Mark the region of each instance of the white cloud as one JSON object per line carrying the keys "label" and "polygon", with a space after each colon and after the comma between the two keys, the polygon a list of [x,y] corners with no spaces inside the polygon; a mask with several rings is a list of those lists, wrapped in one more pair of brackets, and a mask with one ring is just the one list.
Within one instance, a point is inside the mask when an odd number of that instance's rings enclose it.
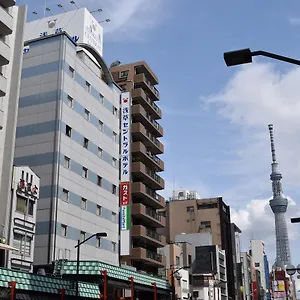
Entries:
{"label": "white cloud", "polygon": [[103,12],[97,14],[97,19],[101,20],[107,18],[111,19],[111,23],[103,23],[104,31],[106,39],[115,40],[143,39],[143,34],[144,32],[152,29],[160,24],[163,19],[167,17],[167,10],[163,8],[167,1],[159,0],[152,1],[146,0],[108,0],[104,1],[88,0],[86,1],[82,0],[78,0],[77,3],[90,9],[102,8]]}
{"label": "white cloud", "polygon": [[[239,142],[232,141],[232,147],[235,151],[235,159],[224,165],[224,170],[237,178],[231,185],[230,189],[224,190],[225,199],[231,199],[230,203],[232,207],[232,218],[243,231],[244,241],[244,248],[249,249],[248,241],[252,238],[265,240],[270,260],[275,258],[275,243],[274,218],[267,200],[256,200],[271,195],[271,183],[268,175],[271,171],[271,157],[269,139],[268,124],[274,124],[275,144],[279,169],[283,175],[283,189],[286,194],[292,195],[295,200],[299,194],[298,187],[300,179],[300,158],[298,154],[300,149],[300,67],[292,68],[284,73],[280,73],[274,64],[264,64],[254,63],[248,65],[237,67],[237,71],[222,90],[216,94],[201,98],[202,102],[206,104],[208,109],[214,109],[219,116],[226,119],[233,125],[239,128]],[[299,240],[298,226],[292,225],[288,223],[291,246],[295,255],[298,244],[297,237]],[[287,217],[300,215],[300,210],[294,201],[290,201]],[[223,132],[226,136],[226,126]],[[242,204],[237,203],[242,198]]]}
{"label": "white cloud", "polygon": [[300,18],[298,17],[289,17],[289,19],[288,20],[291,25],[298,26],[300,25]]}

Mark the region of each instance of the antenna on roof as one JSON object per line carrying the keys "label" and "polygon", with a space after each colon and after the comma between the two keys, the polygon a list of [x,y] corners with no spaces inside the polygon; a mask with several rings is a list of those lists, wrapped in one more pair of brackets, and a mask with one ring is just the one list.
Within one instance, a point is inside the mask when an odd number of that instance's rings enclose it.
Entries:
{"label": "antenna on roof", "polygon": [[81,8],[74,2],[76,1],[71,0],[70,3],[73,4],[77,9]]}

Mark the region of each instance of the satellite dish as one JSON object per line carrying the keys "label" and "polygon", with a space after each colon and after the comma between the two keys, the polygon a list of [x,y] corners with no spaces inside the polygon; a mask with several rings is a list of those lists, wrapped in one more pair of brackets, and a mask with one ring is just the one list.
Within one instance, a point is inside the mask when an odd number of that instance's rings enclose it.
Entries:
{"label": "satellite dish", "polygon": [[293,265],[287,265],[286,269],[286,273],[291,276],[292,275],[294,275],[296,273],[295,266]]}
{"label": "satellite dish", "polygon": [[118,66],[122,63],[118,60],[116,61],[115,61],[112,63],[111,63],[110,67],[112,67],[110,68]]}

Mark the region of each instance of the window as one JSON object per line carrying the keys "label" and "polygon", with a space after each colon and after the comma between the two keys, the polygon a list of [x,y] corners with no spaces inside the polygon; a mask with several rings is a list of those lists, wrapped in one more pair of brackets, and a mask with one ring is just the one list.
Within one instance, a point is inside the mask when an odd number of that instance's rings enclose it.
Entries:
{"label": "window", "polygon": [[113,132],[113,137],[112,137],[115,142],[117,141],[117,133]]}
{"label": "window", "polygon": [[69,169],[70,167],[70,158],[66,156],[64,156],[64,167]]}
{"label": "window", "polygon": [[104,104],[104,96],[100,93],[99,94],[100,103],[103,104]]}
{"label": "window", "polygon": [[98,156],[99,158],[103,158],[103,148],[102,150],[99,146],[98,149]]}
{"label": "window", "polygon": [[30,200],[29,199],[28,206],[28,215],[33,216],[34,210],[34,201]]}
{"label": "window", "polygon": [[112,166],[115,167],[116,167],[117,163],[117,159],[116,158],[112,158]]}
{"label": "window", "polygon": [[188,265],[191,266],[192,264],[192,256],[190,255],[188,255]]}
{"label": "window", "polygon": [[72,76],[70,77],[74,79],[75,77],[75,72],[74,67],[73,69],[70,65],[69,67],[69,75]]}
{"label": "window", "polygon": [[88,149],[89,140],[88,139],[84,137],[83,143],[83,147],[87,149]]}
{"label": "window", "polygon": [[99,216],[103,215],[102,214],[102,207],[99,205],[97,205],[96,214]]}
{"label": "window", "polygon": [[72,133],[72,128],[70,126],[66,125],[66,130],[65,134],[69,137],[71,137]]}
{"label": "window", "polygon": [[69,94],[67,97],[68,105],[70,108],[73,108],[73,99]]}
{"label": "window", "polygon": [[63,189],[63,193],[62,198],[63,201],[68,202],[69,200],[69,191],[65,189]]}
{"label": "window", "polygon": [[114,212],[112,212],[112,222],[114,222],[115,224],[116,220],[116,213]]}
{"label": "window", "polygon": [[129,70],[124,70],[126,71],[121,71],[119,75],[120,78],[123,78],[128,76]]}
{"label": "window", "polygon": [[83,241],[86,239],[86,232],[82,231],[80,231],[80,240]]}
{"label": "window", "polygon": [[186,209],[187,212],[194,212],[194,207],[192,206],[188,206]]}
{"label": "window", "polygon": [[258,262],[256,262],[255,265],[255,267],[260,267],[260,263]]}
{"label": "window", "polygon": [[97,248],[101,248],[101,237],[96,237],[96,246]]}
{"label": "window", "polygon": [[83,167],[82,170],[82,177],[87,178],[88,178],[88,169],[85,167]]}
{"label": "window", "polygon": [[117,189],[116,185],[112,185],[112,194],[116,195]]}
{"label": "window", "polygon": [[34,201],[17,195],[16,211],[23,214],[27,214],[31,216],[33,216],[34,208]]}
{"label": "window", "polygon": [[32,239],[31,236],[21,234],[17,233],[14,233],[13,247],[14,246],[22,254],[26,256],[30,256],[31,254]]}
{"label": "window", "polygon": [[200,225],[202,229],[203,228],[211,228],[211,222],[209,221],[201,221]]}
{"label": "window", "polygon": [[97,178],[97,182],[98,186],[102,186],[102,177],[98,175]]}
{"label": "window", "polygon": [[116,243],[114,242],[112,242],[112,252],[116,252]]}
{"label": "window", "polygon": [[33,181],[33,175],[30,175],[30,182],[32,185]]}
{"label": "window", "polygon": [[113,107],[113,115],[117,116],[118,114],[118,110],[114,105]]}
{"label": "window", "polygon": [[87,199],[83,198],[81,198],[81,209],[86,210],[87,210]]}
{"label": "window", "polygon": [[85,108],[84,117],[85,119],[89,121],[90,117],[90,112],[86,109]]}
{"label": "window", "polygon": [[176,256],[176,266],[178,267],[180,264],[180,257],[178,256]]}
{"label": "window", "polygon": [[86,91],[89,92],[91,91],[91,84],[90,83],[86,81]]}
{"label": "window", "polygon": [[16,211],[21,213],[26,214],[27,210],[27,199],[19,196],[18,194],[17,196]]}
{"label": "window", "polygon": [[23,172],[22,170],[21,179],[24,179],[24,171]]}
{"label": "window", "polygon": [[63,237],[67,237],[67,225],[61,224],[61,234]]}
{"label": "window", "polygon": [[100,120],[99,119],[99,124],[98,125],[100,130],[103,131],[104,125],[102,121]]}

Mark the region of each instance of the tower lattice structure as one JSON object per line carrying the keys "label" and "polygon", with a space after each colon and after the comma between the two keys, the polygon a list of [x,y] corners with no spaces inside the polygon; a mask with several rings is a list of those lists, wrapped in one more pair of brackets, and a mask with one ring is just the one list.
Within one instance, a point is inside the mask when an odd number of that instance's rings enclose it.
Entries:
{"label": "tower lattice structure", "polygon": [[287,225],[285,215],[287,208],[288,204],[288,200],[284,197],[281,184],[282,174],[278,170],[278,164],[276,159],[273,130],[273,124],[268,125],[269,129],[271,146],[272,160],[272,171],[270,177],[271,182],[272,180],[272,186],[273,198],[269,202],[271,208],[274,214],[275,218],[276,245],[276,267],[281,267],[283,268],[291,263],[291,259],[289,242]]}

